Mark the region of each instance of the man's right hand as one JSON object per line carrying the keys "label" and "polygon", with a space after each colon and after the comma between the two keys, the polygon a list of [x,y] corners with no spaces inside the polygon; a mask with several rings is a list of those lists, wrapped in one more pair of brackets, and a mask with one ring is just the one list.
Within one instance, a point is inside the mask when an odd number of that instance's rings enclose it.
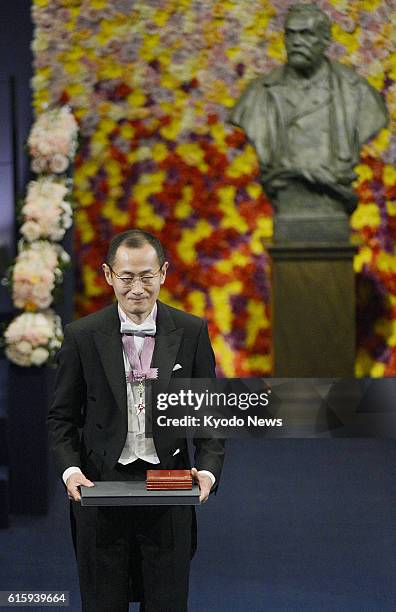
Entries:
{"label": "man's right hand", "polygon": [[81,473],[74,473],[69,476],[66,482],[67,493],[69,498],[70,499],[77,502],[81,501],[81,497],[80,492],[78,487],[81,485],[90,487],[94,486],[94,483],[88,479]]}

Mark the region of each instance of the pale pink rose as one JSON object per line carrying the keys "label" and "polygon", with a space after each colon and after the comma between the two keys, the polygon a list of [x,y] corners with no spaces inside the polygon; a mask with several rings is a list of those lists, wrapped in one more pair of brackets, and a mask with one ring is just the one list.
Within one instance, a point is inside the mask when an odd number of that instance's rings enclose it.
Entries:
{"label": "pale pink rose", "polygon": [[52,296],[50,295],[46,298],[34,300],[38,308],[40,309],[44,309],[48,308],[51,304],[53,300]]}
{"label": "pale pink rose", "polygon": [[65,234],[65,229],[61,228],[53,230],[49,233],[50,238],[55,241],[61,241]]}
{"label": "pale pink rose", "polygon": [[52,285],[54,282],[54,273],[50,270],[43,270],[41,276],[41,282],[45,283],[47,285]]}
{"label": "pale pink rose", "polygon": [[38,239],[40,235],[40,228],[39,224],[34,221],[27,221],[22,225],[20,229],[21,233],[25,236],[28,241],[32,241]]}
{"label": "pale pink rose", "polygon": [[69,164],[67,157],[58,153],[56,153],[52,158],[50,162],[50,170],[56,173],[64,173],[67,168]]}
{"label": "pale pink rose", "polygon": [[13,297],[14,301],[18,300],[19,302],[21,301],[26,302],[31,292],[31,284],[25,281],[14,281],[13,286]]}
{"label": "pale pink rose", "polygon": [[49,356],[49,351],[46,349],[42,347],[38,347],[33,350],[33,351],[31,355],[31,363],[34,365],[41,365],[48,360]]}
{"label": "pale pink rose", "polygon": [[32,293],[33,297],[39,300],[41,300],[48,299],[51,289],[48,285],[39,283],[41,284],[39,284],[33,287]]}
{"label": "pale pink rose", "polygon": [[63,215],[62,218],[62,224],[65,229],[69,229],[72,225],[72,216],[68,215]]}
{"label": "pale pink rose", "polygon": [[53,150],[57,151],[58,153],[63,155],[67,157],[69,154],[71,146],[70,140],[67,136],[59,134],[58,136],[58,133],[56,139],[54,139],[52,143],[53,147]]}
{"label": "pale pink rose", "polygon": [[31,163],[31,169],[34,173],[39,174],[45,171],[47,167],[47,162],[45,158],[40,156],[41,157],[34,157],[34,158]]}
{"label": "pale pink rose", "polygon": [[41,140],[38,144],[40,152],[43,157],[48,157],[53,153],[51,145],[48,140],[47,136]]}
{"label": "pale pink rose", "polygon": [[32,349],[32,345],[28,342],[26,340],[22,340],[16,344],[16,347],[19,352],[24,354],[28,354],[30,353]]}
{"label": "pale pink rose", "polygon": [[30,366],[30,360],[29,356],[27,356],[18,352],[15,347],[8,347],[5,349],[5,353],[8,359],[17,365],[21,366],[26,367]]}

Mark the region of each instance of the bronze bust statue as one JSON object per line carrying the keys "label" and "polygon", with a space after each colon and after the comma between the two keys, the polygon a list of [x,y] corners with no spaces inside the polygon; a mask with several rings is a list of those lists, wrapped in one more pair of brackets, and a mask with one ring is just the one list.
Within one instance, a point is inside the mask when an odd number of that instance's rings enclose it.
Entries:
{"label": "bronze bust statue", "polygon": [[359,160],[361,146],[387,124],[387,112],[382,96],[351,68],[329,59],[325,54],[331,39],[331,23],[326,14],[313,4],[295,4],[290,7],[285,23],[286,64],[254,80],[246,89],[232,111],[230,119],[233,124],[243,129],[256,150],[259,161],[262,185],[274,208],[274,241],[344,242],[349,238],[349,216],[357,205],[357,197],[352,188],[352,183],[356,177],[353,169]]}

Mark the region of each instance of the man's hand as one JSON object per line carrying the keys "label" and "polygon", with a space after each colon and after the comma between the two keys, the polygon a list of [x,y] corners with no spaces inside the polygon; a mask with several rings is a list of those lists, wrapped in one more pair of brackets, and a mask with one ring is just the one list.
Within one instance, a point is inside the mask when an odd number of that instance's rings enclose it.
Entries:
{"label": "man's hand", "polygon": [[194,479],[198,484],[200,489],[200,497],[199,499],[201,503],[206,502],[209,496],[210,491],[212,487],[212,481],[210,477],[206,474],[200,474],[195,467],[191,469],[191,474]]}
{"label": "man's hand", "polygon": [[80,492],[78,487],[81,485],[92,487],[94,486],[94,483],[89,480],[81,473],[74,473],[69,476],[66,482],[67,493],[69,498],[70,499],[77,502],[81,501],[81,497]]}

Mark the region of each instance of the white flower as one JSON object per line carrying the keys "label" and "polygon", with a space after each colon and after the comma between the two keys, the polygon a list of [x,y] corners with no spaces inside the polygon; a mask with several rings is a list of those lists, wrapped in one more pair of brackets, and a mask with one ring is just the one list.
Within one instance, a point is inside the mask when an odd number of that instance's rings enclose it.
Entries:
{"label": "white flower", "polygon": [[29,354],[30,353],[32,349],[32,345],[28,342],[25,340],[21,340],[23,341],[18,342],[16,346],[17,350],[21,353],[25,354]]}
{"label": "white flower", "polygon": [[39,224],[34,221],[26,221],[21,227],[20,231],[25,237],[28,241],[30,241],[37,240],[40,236],[40,228]]}
{"label": "white flower", "polygon": [[20,366],[26,367],[31,365],[30,358],[30,357],[23,354],[21,354],[17,351],[15,347],[8,347],[5,349],[5,353],[8,359],[14,363]]}
{"label": "white flower", "polygon": [[63,263],[67,264],[69,263],[71,259],[68,253],[67,253],[63,248],[60,254],[60,258]]}
{"label": "white flower", "polygon": [[65,156],[61,154],[57,153],[55,154],[54,154],[50,161],[50,170],[53,172],[57,173],[61,173],[65,172],[69,164],[69,162],[66,156]]}
{"label": "white flower", "polygon": [[7,357],[13,362],[21,366],[42,365],[60,347],[63,337],[60,317],[50,310],[40,313],[24,313],[16,317],[9,325],[4,334],[6,345],[5,352]]}
{"label": "white flower", "polygon": [[42,347],[38,347],[32,351],[31,358],[31,363],[34,365],[41,365],[48,360],[50,354],[48,350]]}
{"label": "white flower", "polygon": [[34,173],[39,174],[45,171],[45,170],[47,166],[47,162],[45,158],[43,157],[36,157],[32,160],[31,165],[31,169]]}

